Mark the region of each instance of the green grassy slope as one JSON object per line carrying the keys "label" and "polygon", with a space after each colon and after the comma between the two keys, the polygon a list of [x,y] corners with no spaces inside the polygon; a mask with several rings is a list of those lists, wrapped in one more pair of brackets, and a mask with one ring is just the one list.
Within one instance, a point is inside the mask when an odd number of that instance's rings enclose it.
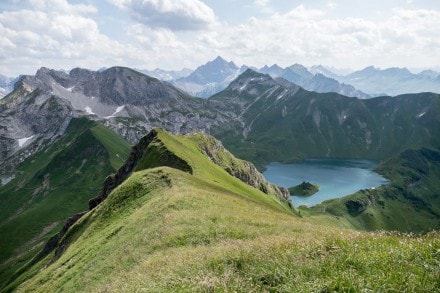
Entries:
{"label": "green grassy slope", "polygon": [[[204,155],[200,147],[201,136],[173,136],[160,131],[138,164],[138,168],[99,205],[90,211],[71,227],[63,240],[63,246],[19,275],[4,291],[14,290],[40,292],[54,291],[73,292],[134,292],[139,291],[172,292],[180,291],[301,292],[319,291],[323,292],[372,290],[377,291],[412,291],[423,288],[430,292],[438,289],[438,256],[440,245],[438,234],[433,233],[420,237],[381,233],[368,233],[323,226],[295,216],[275,197],[247,185],[230,175]],[[181,161],[174,163],[176,156]]]}
{"label": "green grassy slope", "polygon": [[[431,93],[410,94],[393,97],[381,97],[364,100],[346,97],[335,93],[316,93],[300,89],[293,91],[266,76],[253,72],[245,72],[225,90],[213,96],[210,100],[223,103],[230,109],[234,109],[243,119],[242,123],[222,125],[214,128],[211,132],[215,137],[219,138],[230,151],[242,158],[254,162],[261,168],[266,164],[273,161],[291,162],[308,157],[356,158],[382,160],[405,150],[423,147],[438,147],[440,143],[440,95]],[[240,88],[241,83],[247,85],[244,89]],[[265,79],[265,82],[255,82],[259,79]]]}
{"label": "green grassy slope", "polygon": [[39,251],[50,236],[62,227],[66,218],[71,215],[87,208],[87,200],[96,194],[101,187],[105,177],[112,172],[126,159],[130,148],[129,144],[110,130],[101,125],[86,119],[73,119],[70,124],[64,136],[56,143],[24,161],[18,168],[18,173],[14,180],[0,188],[0,243],[0,283],[4,282],[13,271],[27,261]]}
{"label": "green grassy slope", "polygon": [[373,189],[361,190],[353,195],[346,197],[327,201],[309,209],[305,208],[300,209],[303,215],[310,215],[315,219],[324,222],[331,222],[339,225],[352,226],[358,229],[375,230],[396,230],[406,232],[426,232],[434,229],[440,230],[440,150],[423,148],[418,150],[408,150],[387,160],[377,167],[377,171],[393,181],[389,184]]}

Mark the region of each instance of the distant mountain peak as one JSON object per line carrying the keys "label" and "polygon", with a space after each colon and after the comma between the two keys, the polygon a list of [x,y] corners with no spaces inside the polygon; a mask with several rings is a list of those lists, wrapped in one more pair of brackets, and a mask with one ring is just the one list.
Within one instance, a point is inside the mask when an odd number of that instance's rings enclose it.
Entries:
{"label": "distant mountain peak", "polygon": [[277,64],[274,64],[268,68],[271,69],[279,69],[281,70],[284,69]]}
{"label": "distant mountain peak", "polygon": [[228,62],[223,58],[220,56],[218,56],[213,60],[209,62],[222,63],[230,63]]}
{"label": "distant mountain peak", "polygon": [[185,88],[184,84],[192,84],[197,85],[197,87],[208,85],[218,85],[223,83],[228,79],[232,80],[240,69],[233,61],[228,62],[219,56],[211,61],[210,61],[205,64],[200,66],[193,72],[189,76],[176,80],[175,84],[179,87],[179,85]]}
{"label": "distant mountain peak", "polygon": [[243,73],[238,76],[236,80],[243,79],[243,78],[256,77],[262,77],[271,78],[268,74],[264,74],[256,71],[250,68],[247,68]]}
{"label": "distant mountain peak", "polygon": [[290,66],[289,67],[289,68],[294,69],[299,69],[306,70],[308,69],[304,66],[300,64],[296,63]]}

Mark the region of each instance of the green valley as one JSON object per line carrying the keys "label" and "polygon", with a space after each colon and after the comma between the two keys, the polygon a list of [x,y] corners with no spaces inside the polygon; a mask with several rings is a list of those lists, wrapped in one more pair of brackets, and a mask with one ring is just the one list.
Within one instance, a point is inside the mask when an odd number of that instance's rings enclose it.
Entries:
{"label": "green valley", "polygon": [[[3,291],[32,291],[36,292],[59,291],[79,292],[118,291],[128,292],[139,291],[173,292],[180,291],[246,291],[321,292],[370,290],[375,291],[412,291],[420,289],[435,291],[438,286],[438,262],[440,243],[438,233],[433,232],[420,236],[380,232],[361,232],[320,223],[313,218],[301,218],[285,201],[277,188],[260,180],[248,163],[236,159],[212,138],[199,134],[176,136],[154,129],[133,148],[128,160],[114,176],[128,176],[120,184],[112,187],[108,196],[78,219],[46,255],[23,268]],[[260,182],[265,188],[254,188],[244,182]]]}
{"label": "green valley", "polygon": [[228,88],[209,99],[224,104],[227,109],[235,112],[242,117],[241,123],[231,123],[214,128],[211,133],[222,140],[226,147],[239,157],[254,162],[261,170],[268,162],[279,161],[289,163],[305,158],[322,157],[384,160],[405,150],[425,147],[432,147],[436,148],[440,146],[440,96],[432,93],[411,94],[394,97],[381,97],[363,100],[347,97],[334,93],[320,93],[310,92],[296,86],[253,71],[248,70],[230,84]]}
{"label": "green valley", "polygon": [[67,217],[87,208],[87,200],[98,192],[106,176],[113,172],[126,161],[131,146],[117,134],[102,125],[84,118],[72,120],[64,136],[52,145],[30,157],[18,166],[15,178],[7,184],[0,187],[0,236],[0,279],[3,284],[11,273],[24,264],[43,248],[49,237],[61,229]]}

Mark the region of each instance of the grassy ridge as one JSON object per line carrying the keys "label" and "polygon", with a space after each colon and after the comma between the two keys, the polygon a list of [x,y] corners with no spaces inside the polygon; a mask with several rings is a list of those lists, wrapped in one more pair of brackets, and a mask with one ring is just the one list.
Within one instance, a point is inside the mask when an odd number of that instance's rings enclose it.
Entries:
{"label": "grassy ridge", "polygon": [[0,248],[0,283],[4,282],[13,271],[23,264],[39,251],[50,236],[60,229],[68,216],[87,209],[87,200],[98,192],[106,176],[115,170],[113,166],[118,163],[114,158],[126,160],[129,148],[128,143],[114,133],[97,123],[84,119],[73,119],[64,136],[58,142],[24,161],[18,168],[18,173],[15,179],[8,184],[0,187]]}
{"label": "grassy ridge", "polygon": [[12,285],[10,290],[35,272],[39,273],[19,286],[19,290],[42,292],[61,290],[65,292],[116,291],[130,292],[143,290],[161,292],[190,291],[282,291],[286,292],[337,291],[383,290],[410,291],[422,288],[435,291],[439,274],[436,260],[440,244],[438,235],[434,234],[421,237],[367,233],[324,227],[257,204],[238,195],[178,170],[162,167],[134,173],[124,184],[117,188],[103,204],[91,212],[74,227],[80,234],[58,261],[39,272],[49,260],[39,264]]}
{"label": "grassy ridge", "polygon": [[[231,176],[222,168],[212,163],[200,150],[201,136],[173,136],[160,131],[136,170],[128,179],[119,186],[96,208],[90,211],[71,227],[64,239],[66,250],[55,259],[53,253],[27,270],[5,289],[39,292],[55,291],[72,292],[98,292],[107,291],[130,292],[140,291],[173,292],[179,291],[302,292],[319,291],[323,292],[342,291],[413,291],[421,288],[433,292],[438,288],[440,236],[434,233],[419,237],[408,235],[360,232],[322,225],[315,221],[293,216],[275,197],[269,196]],[[159,161],[170,165],[171,154],[191,166],[192,173],[174,168],[157,166]],[[149,161],[149,151],[166,158]]]}

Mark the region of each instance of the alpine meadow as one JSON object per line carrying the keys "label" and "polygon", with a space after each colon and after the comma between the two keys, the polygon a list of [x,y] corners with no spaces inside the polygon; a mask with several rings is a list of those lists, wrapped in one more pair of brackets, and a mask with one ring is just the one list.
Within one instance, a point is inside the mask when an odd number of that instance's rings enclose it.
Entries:
{"label": "alpine meadow", "polygon": [[0,220],[0,292],[440,292],[440,37],[440,4],[433,1],[397,1],[381,2],[253,0],[242,1],[184,0],[173,1],[133,0],[115,1],[78,0],[20,1],[8,0],[0,3]]}

